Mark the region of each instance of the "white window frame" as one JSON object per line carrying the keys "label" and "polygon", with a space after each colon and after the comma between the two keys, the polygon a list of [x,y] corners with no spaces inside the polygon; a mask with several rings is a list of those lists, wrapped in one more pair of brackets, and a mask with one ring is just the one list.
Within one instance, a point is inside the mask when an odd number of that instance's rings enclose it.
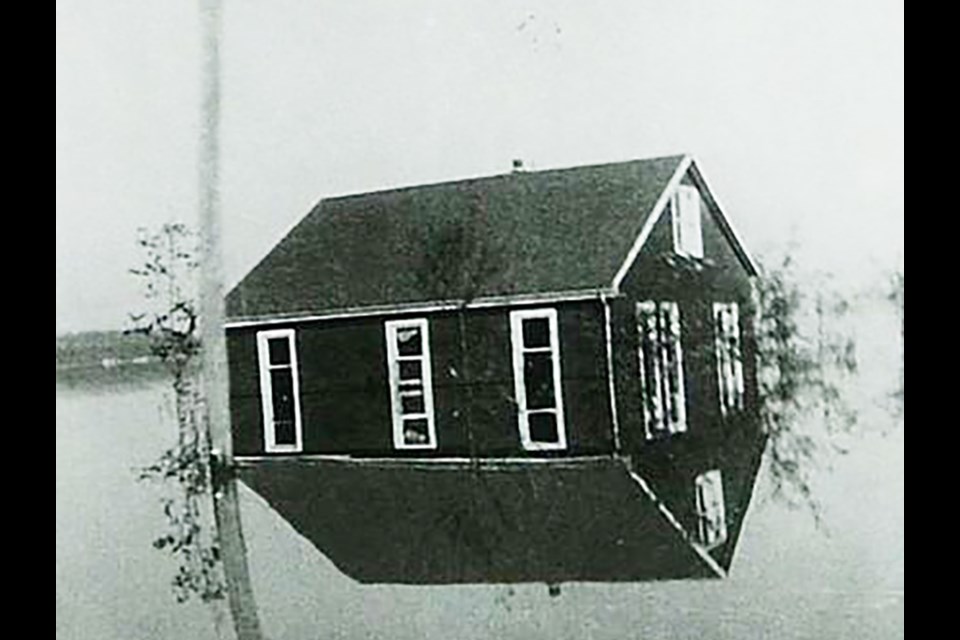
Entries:
{"label": "white window frame", "polygon": [[[682,345],[682,337],[679,304],[672,301],[656,301],[649,300],[636,303],[635,317],[638,341],[637,347],[638,375],[646,439],[652,439],[662,435],[671,435],[687,431],[686,400]],[[644,350],[644,341],[650,341],[655,347],[656,355],[653,362],[648,362]],[[669,374],[671,357],[675,364],[677,385],[675,389],[670,387]],[[657,390],[652,395],[647,383],[648,376]],[[670,342],[664,342],[663,338],[668,332],[672,335]],[[675,408],[676,420],[672,419],[671,408]],[[672,345],[673,353],[669,353]]]}
{"label": "white window frame", "polygon": [[[567,449],[567,441],[564,414],[558,326],[556,309],[551,308],[545,309],[530,309],[511,311],[510,318],[513,368],[516,400],[518,405],[518,427],[523,448],[529,451],[562,450]],[[551,353],[554,395],[554,408],[528,409],[524,373],[524,358],[526,354],[547,352]],[[531,437],[529,419],[532,413],[554,413],[557,429],[557,440],[553,442],[534,441]],[[547,319],[550,334],[549,346],[528,348],[523,345],[523,322],[530,319]]]}
{"label": "white window frame", "polygon": [[715,350],[717,370],[718,392],[721,413],[724,417],[742,410],[744,405],[744,388],[742,342],[739,320],[739,309],[736,302],[715,302],[713,306],[712,322],[715,338]]}
{"label": "white window frame", "polygon": [[[297,356],[295,329],[260,330],[257,334],[257,342],[261,403],[264,437],[264,448],[267,453],[294,453],[301,452],[303,443],[299,380],[299,370]],[[274,413],[271,370],[291,368],[293,401],[295,444],[277,443],[274,419]],[[271,365],[269,358],[269,340],[285,337],[288,342],[290,358],[289,364]]]}
{"label": "white window frame", "polygon": [[671,199],[671,211],[674,251],[679,254],[696,258],[703,258],[704,252],[702,226],[702,206],[700,192],[695,186],[680,184]]}
{"label": "white window frame", "polygon": [[[394,448],[402,450],[430,450],[438,448],[435,422],[429,326],[426,318],[408,319],[386,321],[384,325],[387,353],[388,374],[391,402],[392,432]],[[402,397],[404,393],[400,387],[400,361],[421,361],[421,383],[424,407],[423,413],[402,413]],[[398,331],[407,328],[417,328],[421,333],[421,353],[417,355],[400,355],[397,342]],[[403,425],[405,419],[425,419],[427,423],[427,441],[422,443],[406,442]]]}
{"label": "white window frame", "polygon": [[712,469],[697,476],[695,480],[695,508],[697,519],[697,532],[698,542],[704,547],[708,549],[721,545],[727,540],[728,533],[727,529],[724,493],[721,473],[719,469]]}

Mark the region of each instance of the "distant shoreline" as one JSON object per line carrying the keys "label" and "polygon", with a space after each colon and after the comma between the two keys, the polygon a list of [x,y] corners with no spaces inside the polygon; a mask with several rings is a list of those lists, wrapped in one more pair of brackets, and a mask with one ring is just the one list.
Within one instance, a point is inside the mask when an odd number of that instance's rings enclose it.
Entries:
{"label": "distant shoreline", "polygon": [[58,370],[99,366],[107,368],[129,363],[148,364],[154,357],[151,352],[150,345],[146,337],[138,334],[130,334],[118,331],[92,331],[73,333],[57,336],[56,343],[56,365]]}
{"label": "distant shoreline", "polygon": [[130,359],[119,359],[108,357],[103,358],[97,363],[82,362],[64,363],[57,362],[56,369],[60,371],[81,370],[95,368],[110,369],[128,366],[138,366],[156,364],[160,363],[159,359],[153,356],[138,356]]}
{"label": "distant shoreline", "polygon": [[58,387],[87,389],[135,384],[149,384],[169,377],[169,373],[158,358],[151,353],[149,343],[144,336],[115,331],[91,331],[56,336],[56,383]]}

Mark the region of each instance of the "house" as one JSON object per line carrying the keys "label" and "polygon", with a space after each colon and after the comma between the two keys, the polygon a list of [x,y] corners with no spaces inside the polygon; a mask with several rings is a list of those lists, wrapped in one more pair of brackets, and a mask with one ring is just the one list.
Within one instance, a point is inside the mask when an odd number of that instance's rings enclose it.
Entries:
{"label": "house", "polygon": [[724,576],[732,561],[765,443],[758,420],[752,285],[757,270],[689,155],[545,171],[525,172],[324,199],[227,295],[226,305],[232,427],[240,477],[347,574],[366,582],[428,583],[662,579]]}

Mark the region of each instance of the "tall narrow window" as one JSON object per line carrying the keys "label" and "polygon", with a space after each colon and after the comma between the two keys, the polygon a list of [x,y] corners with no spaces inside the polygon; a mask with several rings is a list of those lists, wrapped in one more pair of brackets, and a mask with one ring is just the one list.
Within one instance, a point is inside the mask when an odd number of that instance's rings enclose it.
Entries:
{"label": "tall narrow window", "polygon": [[727,537],[724,500],[721,472],[715,469],[701,474],[695,479],[695,501],[697,520],[697,533],[699,542],[704,546],[710,548],[723,543]]}
{"label": "tall narrow window", "polygon": [[522,444],[525,450],[557,450],[566,448],[566,438],[562,398],[559,347],[556,310],[551,309],[512,311],[510,317],[515,390],[519,411],[519,430]]}
{"label": "tall narrow window", "polygon": [[693,257],[702,258],[704,254],[701,219],[701,203],[700,194],[697,188],[693,186],[680,184],[671,201],[672,223],[673,230],[674,248],[676,253]]}
{"label": "tall narrow window", "polygon": [[636,313],[638,336],[638,356],[640,387],[646,436],[650,438],[686,431],[686,422],[684,381],[680,332],[680,318],[678,305],[674,302],[661,302],[645,301],[637,304]]}
{"label": "tall narrow window", "polygon": [[738,306],[736,303],[714,303],[713,313],[718,384],[721,412],[725,416],[743,409],[744,387],[741,343]]}
{"label": "tall narrow window", "polygon": [[264,429],[265,452],[298,452],[302,450],[302,430],[299,397],[299,385],[295,333],[293,329],[258,331],[257,338],[262,413]]}
{"label": "tall narrow window", "polygon": [[426,319],[386,321],[385,328],[392,413],[393,442],[396,449],[433,449],[437,447],[437,442],[434,415],[428,323]]}

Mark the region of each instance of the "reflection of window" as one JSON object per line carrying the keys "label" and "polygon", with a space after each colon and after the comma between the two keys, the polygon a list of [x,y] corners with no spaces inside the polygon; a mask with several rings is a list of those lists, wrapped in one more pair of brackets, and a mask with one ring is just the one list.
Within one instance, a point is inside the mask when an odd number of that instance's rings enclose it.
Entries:
{"label": "reflection of window", "polygon": [[650,438],[660,435],[686,431],[685,401],[679,313],[678,305],[674,302],[660,302],[646,301],[637,304],[636,313],[638,336],[638,354],[640,386],[646,436]]}
{"label": "reflection of window", "polygon": [[428,324],[426,319],[387,321],[385,325],[392,413],[393,437],[394,446],[399,449],[434,449],[437,445],[434,418]]}
{"label": "reflection of window", "polygon": [[743,408],[744,384],[738,308],[737,303],[714,303],[713,312],[719,393],[721,410],[724,416]]}
{"label": "reflection of window", "polygon": [[528,450],[566,449],[566,439],[562,401],[557,316],[555,309],[512,311],[510,317],[514,376],[516,397],[519,408],[519,430],[523,447]]}
{"label": "reflection of window", "polygon": [[727,539],[724,499],[721,475],[720,470],[711,470],[697,476],[695,483],[695,490],[696,510],[698,526],[697,533],[699,542],[707,548],[722,544]]}
{"label": "reflection of window", "polygon": [[700,194],[696,187],[681,184],[671,199],[672,225],[675,252],[692,257],[702,258],[704,254],[701,221],[701,205]]}
{"label": "reflection of window", "polygon": [[265,448],[266,452],[298,452],[302,450],[302,432],[299,401],[299,388],[295,333],[293,329],[258,331],[257,338],[262,412],[264,428]]}

